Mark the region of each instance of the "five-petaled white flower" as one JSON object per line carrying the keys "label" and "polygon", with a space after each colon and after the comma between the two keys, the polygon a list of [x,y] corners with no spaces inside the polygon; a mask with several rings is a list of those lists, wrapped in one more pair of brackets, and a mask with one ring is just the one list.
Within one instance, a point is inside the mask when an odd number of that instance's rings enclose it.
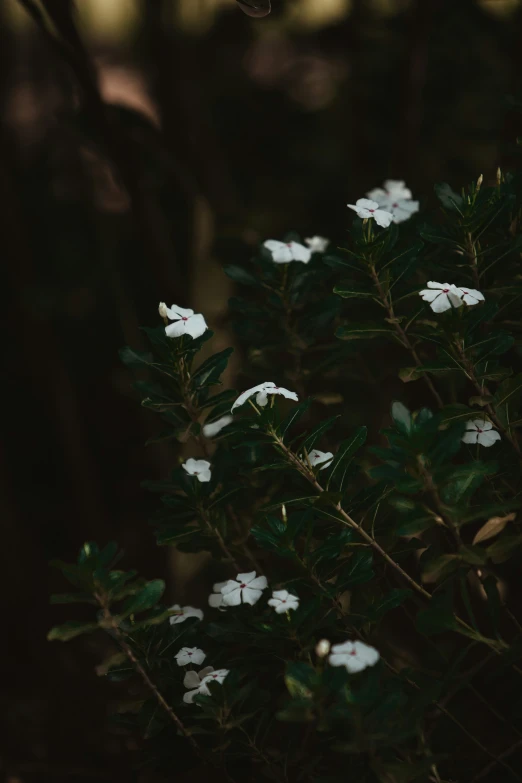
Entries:
{"label": "five-petaled white flower", "polygon": [[490,421],[483,419],[474,419],[466,422],[466,431],[462,438],[462,442],[469,444],[479,444],[485,447],[490,447],[497,441],[501,439],[500,433],[495,429]]}
{"label": "five-petaled white flower", "polygon": [[190,664],[201,665],[205,659],[206,655],[201,649],[193,647],[195,648],[182,647],[175,656],[178,666],[184,666]]}
{"label": "five-petaled white flower", "polygon": [[253,605],[260,599],[262,592],[267,586],[267,580],[265,576],[256,577],[256,571],[246,573],[237,574],[236,580],[229,580],[221,590],[223,597],[223,606],[236,606],[242,603]]}
{"label": "five-petaled white flower", "polygon": [[193,458],[189,458],[182,466],[183,468],[189,475],[197,477],[198,481],[203,482],[209,482],[211,478],[210,462],[206,460],[197,460]]}
{"label": "five-petaled white flower", "polygon": [[221,685],[230,671],[225,669],[214,670],[212,666],[207,666],[198,673],[194,671],[188,671],[185,675],[183,682],[185,687],[191,689],[184,694],[183,701],[186,703],[193,703],[194,698],[197,694],[210,695],[208,685],[212,682],[216,682]]}
{"label": "five-petaled white flower", "polygon": [[268,601],[268,605],[274,608],[277,613],[281,614],[298,608],[299,604],[299,598],[285,590],[277,590],[272,592],[272,598]]}
{"label": "five-petaled white flower", "polygon": [[224,611],[223,606],[223,595],[221,591],[223,587],[227,586],[227,580],[222,582],[218,582],[213,585],[213,593],[208,597],[208,602],[211,607],[220,609],[220,611]]}
{"label": "five-petaled white flower", "polygon": [[329,657],[329,663],[333,666],[344,666],[349,673],[356,673],[376,664],[380,657],[379,652],[374,648],[360,641],[352,642],[348,641],[342,644],[333,645],[331,649],[331,653]]}
{"label": "five-petaled white flower", "polygon": [[365,219],[369,219],[373,218],[380,227],[387,228],[392,223],[393,216],[390,212],[380,209],[379,205],[376,201],[363,198],[357,200],[355,205],[349,203],[347,206],[355,211],[360,218]]}
{"label": "five-petaled white flower", "polygon": [[268,395],[281,395],[288,399],[298,401],[298,397],[296,393],[290,391],[282,387],[278,387],[272,382],[264,382],[244,392],[237,398],[231,409],[232,413],[235,408],[242,406],[248,399],[254,395],[256,395],[256,403],[261,407],[266,406],[268,401]]}
{"label": "five-petaled white flower", "polygon": [[308,457],[308,461],[312,467],[319,465],[321,465],[321,470],[328,468],[331,464],[333,460],[333,453],[329,452],[324,452],[314,449],[309,452]]}
{"label": "five-petaled white flower", "polygon": [[225,427],[233,421],[233,417],[227,414],[217,420],[210,423],[206,424],[202,427],[202,432],[205,437],[210,438],[215,436]]}
{"label": "five-petaled white flower", "polygon": [[428,288],[420,291],[419,294],[423,300],[429,302],[432,310],[437,313],[443,312],[451,308],[459,308],[463,303],[460,291],[455,285],[446,283],[440,283],[432,281],[427,281]]}
{"label": "five-petaled white flower", "polygon": [[193,338],[201,336],[208,328],[204,318],[202,314],[195,314],[192,309],[185,309],[173,304],[171,308],[163,307],[164,303],[160,303],[159,311],[161,315],[165,314],[170,320],[175,322],[165,327],[165,332],[168,337],[175,338],[187,334]]}
{"label": "five-petaled white flower", "polygon": [[388,211],[392,214],[394,223],[400,223],[410,218],[412,214],[419,210],[419,202],[412,200],[412,194],[410,189],[406,188],[405,181],[385,180],[383,188],[376,188],[372,190],[367,194],[368,198],[377,202],[381,208]]}
{"label": "five-petaled white flower", "polygon": [[485,297],[481,292],[476,289],[467,288],[459,287],[459,291],[461,296],[462,301],[469,306],[477,305],[480,301],[485,301]]}
{"label": "five-petaled white flower", "polygon": [[317,235],[310,238],[306,238],[305,241],[312,253],[324,253],[330,242],[330,240],[326,238]]}
{"label": "five-petaled white flower", "polygon": [[177,624],[182,622],[191,617],[195,617],[199,620],[203,620],[203,610],[189,606],[182,607],[177,604],[170,607],[170,611],[174,611],[177,613],[169,617],[169,624]]}
{"label": "five-petaled white flower", "polygon": [[287,242],[283,242],[276,240],[266,240],[262,245],[269,250],[275,263],[282,264],[286,264],[295,261],[301,262],[306,264],[311,260],[312,250],[299,243],[293,241]]}

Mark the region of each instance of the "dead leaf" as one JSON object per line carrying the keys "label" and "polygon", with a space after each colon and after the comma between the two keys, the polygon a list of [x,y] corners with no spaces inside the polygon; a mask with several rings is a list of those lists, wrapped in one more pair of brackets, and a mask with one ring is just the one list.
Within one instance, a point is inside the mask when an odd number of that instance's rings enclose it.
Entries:
{"label": "dead leaf", "polygon": [[512,512],[502,517],[495,516],[489,519],[480,529],[475,536],[472,543],[474,545],[492,538],[500,533],[506,526],[509,522],[514,520],[516,516],[516,512]]}

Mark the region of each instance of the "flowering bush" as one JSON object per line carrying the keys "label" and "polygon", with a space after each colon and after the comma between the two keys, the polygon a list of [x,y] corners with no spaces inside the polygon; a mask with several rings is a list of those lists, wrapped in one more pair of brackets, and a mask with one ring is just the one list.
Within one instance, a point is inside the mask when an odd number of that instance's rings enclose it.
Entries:
{"label": "flowering bush", "polygon": [[[125,723],[142,732],[147,759],[174,781],[178,770],[203,764],[224,770],[224,779],[335,782],[521,780],[512,759],[522,738],[522,630],[516,604],[522,534],[518,514],[520,489],[522,373],[520,319],[522,229],[520,176],[498,174],[494,186],[476,182],[459,194],[446,185],[436,186],[440,209],[424,212],[403,182],[390,181],[357,201],[347,243],[319,237],[267,240],[248,264],[224,268],[241,293],[229,303],[243,360],[238,392],[218,387],[232,349],[198,359],[213,336],[202,315],[175,305],[158,307],[163,323],[147,330],[151,352],[122,351],[122,361],[140,375],[136,387],[146,408],[163,418],[170,440],[183,443],[190,458],[178,456],[169,480],[149,485],[162,494],[155,525],[158,544],[211,555],[205,607],[165,606],[162,580],[147,581],[115,567],[120,556],[115,545],[84,544],[76,564],[57,564],[78,592],[53,597],[55,603],[85,602],[95,609],[91,621],[73,621],[50,631],[49,638],[65,640],[100,629],[111,635],[117,651],[103,668],[108,680],[139,678],[144,696]],[[361,408],[385,422],[385,429],[369,433],[358,418]]]}

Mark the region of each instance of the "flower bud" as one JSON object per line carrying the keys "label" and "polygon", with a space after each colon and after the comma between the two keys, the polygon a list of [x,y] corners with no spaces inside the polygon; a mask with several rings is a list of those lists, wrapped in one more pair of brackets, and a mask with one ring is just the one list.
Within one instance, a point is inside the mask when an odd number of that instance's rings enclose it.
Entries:
{"label": "flower bud", "polygon": [[502,175],[500,167],[497,168],[496,177],[497,185],[501,186],[500,185],[502,181]]}
{"label": "flower bud", "polygon": [[326,639],[321,639],[317,644],[315,650],[316,654],[318,658],[325,658],[329,654],[331,646],[330,642]]}
{"label": "flower bud", "polygon": [[167,314],[167,307],[165,303],[160,301],[159,305],[158,310],[160,317],[164,318],[164,319],[168,317]]}
{"label": "flower bud", "polygon": [[477,192],[480,188],[483,182],[483,175],[481,174],[477,180],[476,186],[476,190]]}

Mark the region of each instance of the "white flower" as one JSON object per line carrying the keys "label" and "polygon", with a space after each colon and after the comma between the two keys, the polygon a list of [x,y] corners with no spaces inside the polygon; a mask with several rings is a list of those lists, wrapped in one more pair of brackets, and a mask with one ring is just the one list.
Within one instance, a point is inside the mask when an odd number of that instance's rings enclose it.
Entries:
{"label": "white flower", "polygon": [[371,200],[362,198],[357,200],[355,205],[349,204],[347,206],[355,211],[360,218],[367,219],[374,218],[378,225],[385,228],[391,224],[393,217],[390,212],[380,209],[378,202]]}
{"label": "white flower", "polygon": [[170,309],[165,307],[165,315],[174,322],[165,327],[165,332],[168,337],[175,338],[187,334],[194,338],[201,336],[208,328],[204,318],[202,314],[194,314],[193,309],[185,309],[173,304]]}
{"label": "white flower", "polygon": [[477,419],[466,422],[466,431],[462,438],[462,442],[469,444],[479,444],[485,447],[490,447],[497,441],[501,439],[500,433],[495,429],[490,421],[483,419]]}
{"label": "white flower", "polygon": [[444,312],[452,307],[457,308],[463,304],[460,291],[455,285],[446,283],[440,283],[432,281],[427,281],[428,288],[421,291],[419,293],[423,300],[429,302],[432,310],[437,313]]}
{"label": "white flower", "polygon": [[373,199],[380,202],[379,199],[398,200],[410,200],[412,197],[412,191],[405,186],[405,181],[387,180],[384,183],[383,188],[376,188],[368,193],[368,198]]}
{"label": "white flower", "polygon": [[293,241],[289,242],[283,242],[276,240],[267,240],[262,245],[271,252],[273,261],[279,264],[286,264],[295,261],[301,262],[306,264],[311,260],[312,250],[299,243]]}
{"label": "white flower", "polygon": [[200,648],[193,648],[183,647],[175,656],[178,666],[184,666],[190,664],[201,665],[205,659],[206,655]]}
{"label": "white flower", "polygon": [[203,482],[209,482],[211,478],[210,462],[206,460],[196,460],[190,457],[182,466],[183,468],[189,475],[197,477],[198,481]]}
{"label": "white flower", "polygon": [[476,289],[460,287],[458,289],[459,293],[460,291],[462,301],[469,306],[477,305],[480,301],[484,301],[485,299],[484,295]]}
{"label": "white flower", "polygon": [[212,666],[207,666],[197,674],[195,671],[188,671],[185,675],[183,682],[184,686],[191,689],[184,695],[183,700],[186,703],[193,703],[194,698],[197,694],[210,695],[210,691],[208,685],[212,682],[216,682],[221,685],[230,671],[225,669],[214,670]]}
{"label": "white flower", "polygon": [[221,591],[223,587],[227,586],[227,581],[216,583],[213,586],[213,593],[208,597],[208,602],[211,607],[220,609],[220,611],[224,611],[222,607],[223,607],[223,596]]}
{"label": "white flower", "polygon": [[330,641],[326,639],[321,639],[317,644],[315,649],[316,655],[320,658],[324,658],[329,654],[331,647]]}
{"label": "white flower", "polygon": [[328,468],[333,460],[333,454],[330,452],[323,452],[319,450],[314,449],[308,453],[308,460],[311,466],[314,467],[321,464],[321,470]]}
{"label": "white flower", "polygon": [[267,580],[265,576],[256,577],[256,571],[248,573],[242,573],[237,575],[236,580],[229,580],[221,590],[223,597],[223,606],[236,606],[241,604],[241,602],[253,605],[259,600],[262,594],[262,590],[267,587]]}
{"label": "white flower", "polygon": [[410,189],[406,188],[404,181],[386,180],[383,188],[377,188],[372,190],[367,194],[368,198],[376,201],[381,208],[388,211],[392,214],[394,223],[400,223],[410,218],[412,214],[419,210],[419,201],[412,201],[412,194]]}
{"label": "white flower", "polygon": [[161,318],[167,318],[168,314],[168,309],[165,303],[164,302],[160,302],[158,308],[158,312]]}
{"label": "white flower", "polygon": [[329,244],[330,240],[326,238],[317,235],[310,238],[306,238],[305,241],[312,253],[318,252],[319,253],[324,253]]}
{"label": "white flower", "polygon": [[272,592],[272,598],[268,601],[268,605],[275,608],[276,613],[281,614],[298,608],[299,604],[299,598],[285,590],[281,590]]}
{"label": "white flower", "polygon": [[169,617],[169,624],[177,624],[182,622],[191,617],[195,617],[199,620],[203,620],[203,610],[189,606],[182,607],[177,604],[170,607],[170,611],[176,611],[176,614]]}
{"label": "white flower", "polygon": [[360,641],[352,642],[348,641],[342,644],[335,645],[331,648],[332,652],[329,657],[329,663],[333,666],[344,666],[348,672],[353,673],[359,672],[370,666],[374,665],[378,662],[380,655],[376,649]]}
{"label": "white flower", "polygon": [[230,415],[226,415],[213,422],[204,425],[202,429],[203,435],[208,438],[211,438],[218,434],[222,429],[233,421],[233,417]]}
{"label": "white flower", "polygon": [[290,391],[282,387],[278,387],[272,382],[264,382],[242,393],[235,401],[231,409],[232,412],[237,407],[241,406],[251,397],[256,393],[256,403],[261,407],[266,406],[268,401],[268,395],[276,394],[277,395],[281,395],[288,399],[298,401],[298,397],[296,393]]}

